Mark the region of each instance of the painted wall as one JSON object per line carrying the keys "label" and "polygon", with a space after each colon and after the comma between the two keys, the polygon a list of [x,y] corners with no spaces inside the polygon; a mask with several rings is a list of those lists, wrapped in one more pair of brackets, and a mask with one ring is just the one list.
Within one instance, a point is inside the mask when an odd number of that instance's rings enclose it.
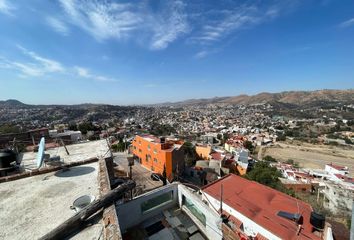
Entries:
{"label": "painted wall", "polygon": [[[133,154],[141,160],[141,164],[152,171],[158,173],[162,174],[165,166],[166,166],[166,174],[168,179],[172,180],[176,171],[177,162],[179,167],[179,172],[182,173],[184,165],[184,155],[183,146],[178,149],[170,150],[172,149],[166,149],[166,146],[170,146],[169,143],[162,144],[149,141],[140,136],[136,136],[133,140],[131,150]],[[182,144],[182,142],[177,142]]]}
{"label": "painted wall", "polygon": [[209,146],[196,146],[196,151],[198,158],[198,159],[207,160],[209,159],[209,155],[211,152],[211,147]]}

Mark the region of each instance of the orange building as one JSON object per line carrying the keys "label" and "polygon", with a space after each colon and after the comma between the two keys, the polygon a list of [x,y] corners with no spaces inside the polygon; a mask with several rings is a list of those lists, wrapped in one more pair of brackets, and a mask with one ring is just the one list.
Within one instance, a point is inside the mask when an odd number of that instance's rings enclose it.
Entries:
{"label": "orange building", "polygon": [[196,150],[196,152],[198,159],[207,160],[211,159],[210,158],[210,156],[211,150],[212,150],[210,145],[199,145],[197,144],[195,148]]}
{"label": "orange building", "polygon": [[157,173],[163,174],[164,168],[165,166],[166,170],[166,175],[169,181],[175,178],[177,174],[181,174],[184,169],[184,153],[183,146],[184,142],[179,140],[174,140],[166,139],[162,137],[158,138],[152,135],[143,135],[141,136],[137,135],[134,139],[131,146],[131,150],[133,154],[138,160],[142,165],[154,172]]}

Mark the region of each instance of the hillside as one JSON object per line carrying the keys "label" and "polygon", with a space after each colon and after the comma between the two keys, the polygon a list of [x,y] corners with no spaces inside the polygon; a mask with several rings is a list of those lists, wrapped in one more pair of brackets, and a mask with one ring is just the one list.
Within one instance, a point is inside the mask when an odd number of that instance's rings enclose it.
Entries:
{"label": "hillside", "polygon": [[239,104],[246,105],[265,103],[279,103],[287,105],[293,105],[297,106],[306,105],[320,105],[326,103],[333,103],[354,104],[354,89],[347,90],[327,90],[305,91],[291,91],[276,93],[269,93],[265,92],[254,95],[240,95],[232,97],[226,97],[206,99],[193,99],[180,102],[165,104],[168,105],[187,105],[202,104],[219,103],[241,105]]}

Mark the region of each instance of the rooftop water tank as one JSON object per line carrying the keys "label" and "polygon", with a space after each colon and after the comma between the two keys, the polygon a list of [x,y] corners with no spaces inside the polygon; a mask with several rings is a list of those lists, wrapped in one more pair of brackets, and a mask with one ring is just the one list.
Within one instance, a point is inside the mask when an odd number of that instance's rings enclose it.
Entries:
{"label": "rooftop water tank", "polygon": [[324,229],[325,223],[325,216],[322,215],[315,212],[312,212],[310,218],[310,222],[313,227],[319,230],[320,230]]}
{"label": "rooftop water tank", "polygon": [[11,163],[15,162],[17,158],[17,154],[14,151],[6,149],[2,149],[4,150],[0,150],[0,168],[7,168],[11,167]]}

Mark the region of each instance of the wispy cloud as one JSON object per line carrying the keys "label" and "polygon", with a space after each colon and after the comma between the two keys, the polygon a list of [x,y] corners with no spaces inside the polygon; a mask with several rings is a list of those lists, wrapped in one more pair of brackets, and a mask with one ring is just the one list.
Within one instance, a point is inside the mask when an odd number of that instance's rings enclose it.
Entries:
{"label": "wispy cloud", "polygon": [[40,56],[36,53],[28,50],[23,47],[18,45],[17,47],[22,51],[22,53],[30,58],[29,60],[25,62],[21,61],[13,60],[3,57],[0,58],[2,68],[13,69],[20,72],[22,76],[29,76],[33,77],[42,76],[48,73],[53,73],[64,72],[65,68],[59,62]]}
{"label": "wispy cloud", "polygon": [[194,58],[199,59],[201,59],[207,57],[209,55],[217,53],[220,50],[218,49],[211,49],[205,50],[205,49],[198,52],[194,55]]}
{"label": "wispy cloud", "polygon": [[19,45],[16,46],[26,55],[30,57],[37,62],[37,63],[43,70],[43,72],[61,72],[65,71],[65,69],[62,65],[62,64],[54,60],[50,59],[40,56],[34,52],[30,51],[23,47]]}
{"label": "wispy cloud", "polygon": [[103,2],[95,1],[89,1],[59,0],[66,14],[70,19],[70,23],[84,30],[98,40],[105,40],[110,38],[121,39],[128,36],[128,34],[132,31],[143,21],[140,15],[133,11],[134,5],[130,4],[117,3],[102,1]]}
{"label": "wispy cloud", "polygon": [[89,79],[96,81],[108,81],[112,82],[117,80],[112,78],[100,75],[93,74],[89,69],[77,66],[73,67],[69,67],[65,66],[61,63],[55,60],[44,57],[17,44],[17,48],[21,51],[23,55],[28,57],[27,61],[23,61],[14,60],[1,56],[0,57],[0,68],[7,69],[11,69],[18,73],[22,77],[40,77],[44,76],[48,74],[63,74],[68,77],[79,76],[77,77]]}
{"label": "wispy cloud", "polygon": [[354,26],[354,18],[352,18],[339,24],[340,27],[345,28],[349,27]]}
{"label": "wispy cloud", "polygon": [[282,1],[272,1],[268,4],[262,4],[259,0],[251,4],[245,4],[235,3],[235,5],[227,9],[216,9],[208,13],[215,16],[210,17],[210,21],[207,17],[205,22],[194,36],[190,37],[190,41],[194,43],[198,43],[203,45],[210,44],[225,38],[229,35],[245,29],[253,28],[258,25],[278,17],[281,15],[286,13],[297,7],[297,1],[289,1],[286,0]]}
{"label": "wispy cloud", "polygon": [[84,78],[95,80],[96,81],[115,82],[118,81],[112,78],[107,77],[99,75],[92,74],[89,69],[77,66],[75,66],[74,69],[77,75]]}
{"label": "wispy cloud", "polygon": [[235,10],[229,13],[222,19],[215,23],[208,24],[203,27],[199,36],[198,35],[195,39],[203,43],[215,41],[220,39],[224,37],[231,32],[237,30],[244,28],[257,23],[261,20],[257,13],[258,9],[253,6],[245,6],[247,7],[242,7]]}
{"label": "wispy cloud", "polygon": [[12,11],[16,8],[13,5],[8,2],[8,0],[0,0],[0,13],[1,13],[5,14],[11,16],[13,15]]}
{"label": "wispy cloud", "polygon": [[62,35],[67,36],[69,34],[69,30],[65,23],[62,21],[56,18],[52,17],[47,17],[46,20],[48,25],[55,31],[62,34]]}
{"label": "wispy cloud", "polygon": [[152,27],[153,34],[151,42],[151,49],[163,49],[167,47],[170,43],[174,41],[180,36],[190,31],[190,27],[187,20],[187,15],[184,11],[185,5],[182,1],[174,1],[169,3],[167,10],[165,10],[163,16],[158,16],[152,19],[153,22]]}
{"label": "wispy cloud", "polygon": [[189,30],[187,16],[184,11],[185,4],[180,0],[169,1],[163,4],[163,8],[160,12],[155,12],[145,6],[144,1],[139,4],[119,3],[103,1],[59,0],[67,18],[67,23],[73,25],[85,31],[99,41],[110,39],[122,40],[134,36],[138,39],[147,33],[149,38],[147,47],[153,50],[158,50],[166,48],[167,46]]}
{"label": "wispy cloud", "polygon": [[2,68],[9,69],[13,69],[19,72],[21,76],[30,76],[35,77],[43,75],[43,73],[42,69],[39,68],[38,65],[31,63],[22,63],[17,61],[13,61],[6,58],[0,56],[0,67]]}

